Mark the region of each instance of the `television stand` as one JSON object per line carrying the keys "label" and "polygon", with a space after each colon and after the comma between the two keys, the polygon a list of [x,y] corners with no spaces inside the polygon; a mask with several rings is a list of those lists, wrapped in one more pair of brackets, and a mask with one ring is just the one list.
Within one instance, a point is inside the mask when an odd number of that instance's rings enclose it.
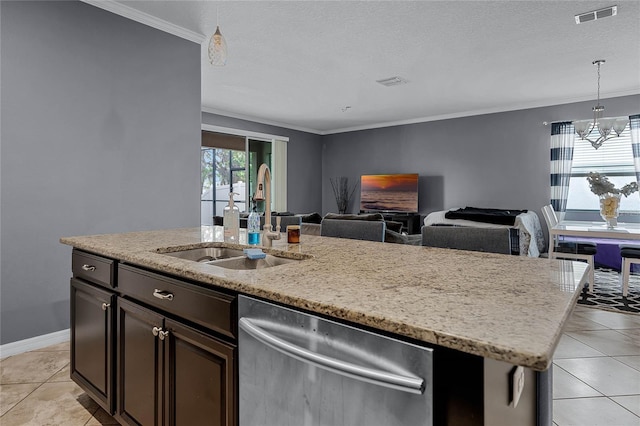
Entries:
{"label": "television stand", "polygon": [[403,223],[402,231],[408,234],[419,234],[421,231],[420,214],[416,213],[382,213],[384,220],[389,221],[394,221]]}

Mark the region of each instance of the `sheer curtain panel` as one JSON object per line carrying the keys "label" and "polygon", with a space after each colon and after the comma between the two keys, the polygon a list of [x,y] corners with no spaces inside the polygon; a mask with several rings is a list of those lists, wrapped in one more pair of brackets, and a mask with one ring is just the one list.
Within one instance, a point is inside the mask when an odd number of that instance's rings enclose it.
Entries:
{"label": "sheer curtain panel", "polygon": [[570,122],[557,122],[551,124],[550,163],[550,198],[551,204],[558,215],[560,220],[564,218],[567,202],[573,157],[573,152],[575,136],[574,125]]}
{"label": "sheer curtain panel", "polygon": [[640,185],[640,114],[636,115],[629,116],[630,124],[630,130],[633,156],[636,176],[636,179]]}

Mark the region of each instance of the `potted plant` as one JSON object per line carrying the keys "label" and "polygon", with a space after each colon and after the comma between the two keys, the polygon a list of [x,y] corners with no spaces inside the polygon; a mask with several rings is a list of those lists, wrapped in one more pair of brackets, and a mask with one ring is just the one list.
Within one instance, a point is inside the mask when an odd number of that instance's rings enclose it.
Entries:
{"label": "potted plant", "polygon": [[330,180],[335,198],[337,204],[339,214],[345,214],[347,210],[350,201],[356,189],[357,185],[349,186],[348,177],[342,177],[334,178],[330,178]]}

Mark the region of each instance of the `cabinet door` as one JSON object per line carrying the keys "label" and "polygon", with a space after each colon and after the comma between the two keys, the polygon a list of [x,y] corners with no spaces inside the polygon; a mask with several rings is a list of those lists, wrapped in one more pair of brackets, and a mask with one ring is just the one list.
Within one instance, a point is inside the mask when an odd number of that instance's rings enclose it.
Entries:
{"label": "cabinet door", "polygon": [[113,414],[114,376],[113,366],[114,356],[114,338],[113,334],[114,324],[113,310],[115,306],[115,295],[77,279],[71,278],[71,378],[77,383],[108,413]]}
{"label": "cabinet door", "polygon": [[177,426],[186,425],[192,426],[205,425],[235,425],[236,401],[235,346],[223,342],[202,334],[191,328],[165,318],[165,328],[169,333],[164,340],[165,350],[164,388],[165,392],[165,425]]}
{"label": "cabinet door", "polygon": [[163,317],[157,313],[118,297],[118,370],[118,396],[116,416],[121,423],[149,426],[162,424],[161,399],[162,392],[161,385],[162,346],[158,336],[163,326]]}

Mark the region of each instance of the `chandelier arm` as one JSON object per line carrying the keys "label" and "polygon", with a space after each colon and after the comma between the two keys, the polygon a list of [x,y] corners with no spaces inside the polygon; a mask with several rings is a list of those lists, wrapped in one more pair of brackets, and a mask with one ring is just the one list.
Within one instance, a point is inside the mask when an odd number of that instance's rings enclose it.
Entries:
{"label": "chandelier arm", "polygon": [[603,143],[618,136],[610,135],[606,137],[599,136],[596,140],[593,140],[587,137],[580,139],[590,142],[592,146],[596,149],[597,149],[602,146]]}

